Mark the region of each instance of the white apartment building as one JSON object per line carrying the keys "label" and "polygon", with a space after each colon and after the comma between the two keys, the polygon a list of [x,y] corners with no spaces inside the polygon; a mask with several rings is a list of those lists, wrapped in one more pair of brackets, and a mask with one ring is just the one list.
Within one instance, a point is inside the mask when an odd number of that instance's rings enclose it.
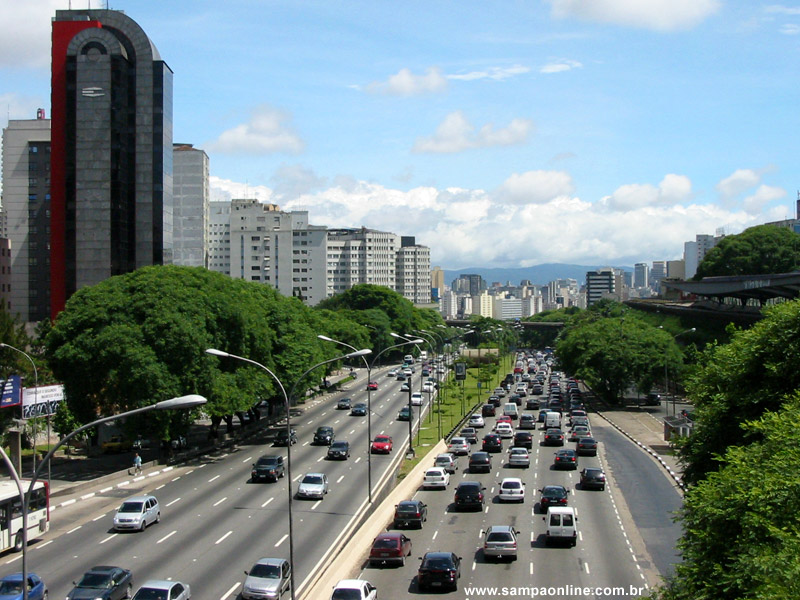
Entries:
{"label": "white apartment building", "polygon": [[173,265],[209,267],[208,251],[209,247],[209,203],[210,199],[209,180],[209,159],[205,151],[195,148],[190,144],[173,144]]}
{"label": "white apartment building", "polygon": [[231,276],[230,256],[231,248],[230,241],[231,207],[231,201],[212,201],[209,205],[208,260],[208,269]]}
{"label": "white apartment building", "polygon": [[543,305],[543,295],[539,292],[522,298],[522,318],[532,316],[541,312],[544,310]]}
{"label": "white apartment building", "polygon": [[494,311],[493,304],[494,297],[489,294],[487,290],[483,290],[479,295],[472,295],[471,298],[472,309],[471,313],[464,313],[467,314],[473,314],[488,318],[493,318]]}
{"label": "white apartment building", "polygon": [[431,302],[431,282],[430,259],[430,249],[425,246],[417,245],[413,236],[401,236],[401,246],[397,252],[395,275],[396,281],[395,290],[404,297],[410,300],[415,304],[425,304]]}
{"label": "white apartment building", "polygon": [[698,234],[694,242],[689,241],[684,243],[684,275],[685,279],[690,279],[694,277],[700,264],[707,254],[724,236],[718,235]]}
{"label": "white apartment building", "polygon": [[503,296],[493,297],[492,308],[492,318],[500,320],[508,321],[522,318],[522,300],[512,296],[505,297]]}
{"label": "white apartment building", "polygon": [[[327,282],[327,293],[329,297],[345,291],[358,284],[373,284],[396,289],[396,261],[401,239],[396,234],[363,228],[357,229],[328,229]],[[426,270],[430,269],[429,263]]]}
{"label": "white apartment building", "polygon": [[439,312],[444,319],[454,319],[458,315],[459,303],[459,298],[457,294],[451,290],[447,290],[440,296],[439,307]]}

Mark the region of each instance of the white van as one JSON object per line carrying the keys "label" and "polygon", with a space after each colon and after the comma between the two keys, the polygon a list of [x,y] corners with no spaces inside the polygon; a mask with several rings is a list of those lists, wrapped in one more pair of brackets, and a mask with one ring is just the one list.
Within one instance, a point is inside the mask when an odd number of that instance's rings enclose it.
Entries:
{"label": "white van", "polygon": [[561,414],[557,412],[551,412],[546,413],[544,424],[544,429],[555,428],[561,428]]}
{"label": "white van", "polygon": [[545,517],[543,517],[547,525],[546,532],[546,542],[548,545],[554,542],[560,542],[575,547],[577,539],[577,518],[574,507],[550,506]]}
{"label": "white van", "polygon": [[504,404],[503,413],[504,416],[508,416],[515,421],[518,417],[518,409],[517,404],[513,402],[509,402]]}
{"label": "white van", "polygon": [[405,355],[404,358],[404,363],[409,364],[414,364],[414,359],[413,355]]}

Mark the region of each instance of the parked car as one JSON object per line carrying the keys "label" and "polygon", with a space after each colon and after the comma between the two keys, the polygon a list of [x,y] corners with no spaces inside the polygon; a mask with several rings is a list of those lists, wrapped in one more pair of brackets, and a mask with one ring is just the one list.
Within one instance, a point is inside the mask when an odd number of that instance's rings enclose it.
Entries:
{"label": "parked car", "polygon": [[492,465],[491,460],[491,455],[483,450],[479,452],[473,452],[470,457],[469,462],[469,472],[473,473],[481,472],[490,473]]}
{"label": "parked car", "polygon": [[421,500],[407,500],[399,502],[395,507],[394,518],[394,528],[408,527],[414,525],[421,529],[423,524],[427,519],[427,506]]}
{"label": "parked car", "polygon": [[425,591],[431,589],[442,589],[449,588],[455,591],[458,587],[458,581],[460,577],[460,570],[461,558],[454,553],[450,552],[427,552],[422,558],[417,577],[417,584],[419,591]]}
{"label": "parked car", "polygon": [[373,454],[382,453],[388,454],[392,452],[393,448],[393,441],[391,436],[381,434],[376,436],[372,442],[371,447],[371,451]]}
{"label": "parked car", "polygon": [[[88,570],[77,583],[73,582],[74,587],[66,596],[66,600],[118,600],[131,597],[133,592],[133,578],[130,570],[113,566],[95,566]],[[4,597],[0,592],[0,598]]]}
{"label": "parked car", "polygon": [[377,588],[369,582],[365,580],[355,579],[340,580],[334,588],[331,596],[331,600],[377,600]]}
{"label": "parked car", "polygon": [[134,595],[132,600],[148,600],[159,599],[180,600],[190,600],[191,597],[190,586],[179,581],[163,580],[148,580]]}
{"label": "parked car", "polygon": [[[23,596],[23,579],[21,571],[7,575],[0,580],[0,599],[5,600],[22,600]],[[28,600],[46,600],[48,595],[48,591],[47,587],[43,581],[36,573],[27,572],[28,592]]]}
{"label": "parked car", "polygon": [[590,437],[584,437],[579,439],[576,445],[576,451],[578,455],[583,456],[596,456],[597,452],[597,442],[594,438]]}
{"label": "parked car", "polygon": [[539,504],[541,512],[546,512],[549,506],[567,506],[569,495],[569,489],[561,485],[548,485],[541,489],[540,490],[540,497]]}
{"label": "parked car", "polygon": [[498,500],[502,501],[511,501],[524,502],[525,496],[525,483],[519,478],[512,477],[508,478],[504,478],[499,484]]}
{"label": "parked car", "polygon": [[485,488],[480,482],[474,481],[463,481],[458,484],[454,494],[454,506],[455,510],[460,510],[469,508],[478,510],[482,510],[485,502],[485,498],[484,494]]}
{"label": "parked car", "polygon": [[438,467],[432,467],[425,472],[422,485],[424,489],[428,489],[437,488],[446,489],[449,483],[450,475],[444,468]]}
{"label": "parked car", "polygon": [[378,535],[373,541],[370,551],[369,558],[369,562],[372,566],[392,563],[404,565],[406,557],[411,555],[412,543],[410,539],[402,533],[394,532],[386,532]]}
{"label": "parked car", "polygon": [[144,531],[149,524],[160,522],[160,506],[155,496],[149,495],[132,496],[124,501],[117,510],[113,518],[113,528],[117,531]]}
{"label": "parked car", "polygon": [[366,416],[368,408],[366,403],[361,402],[355,403],[352,407],[350,411],[350,416]]}
{"label": "parked car", "polygon": [[350,446],[349,442],[341,440],[333,441],[327,450],[326,458],[330,460],[347,460],[350,456]]}
{"label": "parked car", "polygon": [[328,481],[327,476],[323,473],[309,473],[304,476],[299,485],[297,494],[297,498],[323,499],[329,490]]}
{"label": "parked car", "polygon": [[292,445],[297,443],[297,435],[296,430],[292,429],[288,433],[285,428],[278,431],[273,441],[273,446],[287,446]]}
{"label": "parked car", "polygon": [[511,560],[516,560],[517,556],[517,535],[520,533],[511,526],[501,525],[503,526],[494,525],[487,528],[484,534],[484,538],[483,553],[485,558],[503,558],[507,557]]}
{"label": "parked car", "polygon": [[606,481],[605,475],[602,469],[597,467],[587,467],[582,470],[580,474],[580,483],[581,489],[598,489],[602,491],[605,489]]}
{"label": "parked car", "polygon": [[554,459],[554,468],[559,469],[577,469],[577,455],[575,451],[570,449],[564,449],[556,452]]}
{"label": "parked car", "polygon": [[264,455],[257,460],[252,466],[251,473],[251,481],[256,482],[263,480],[266,481],[274,481],[285,476],[285,468],[284,457],[281,455]]}
{"label": "parked car", "polygon": [[319,426],[315,432],[313,437],[312,444],[317,445],[324,445],[329,446],[335,439],[335,435],[333,427],[329,426]]}
{"label": "parked car", "polygon": [[288,560],[281,558],[260,558],[249,571],[244,571],[246,578],[243,585],[241,596],[243,600],[258,600],[271,598],[278,599],[289,589],[291,578],[291,566]]}
{"label": "parked car", "polygon": [[509,454],[507,462],[508,466],[513,467],[521,467],[526,468],[530,466],[530,456],[528,449],[520,447],[513,447],[509,449]]}

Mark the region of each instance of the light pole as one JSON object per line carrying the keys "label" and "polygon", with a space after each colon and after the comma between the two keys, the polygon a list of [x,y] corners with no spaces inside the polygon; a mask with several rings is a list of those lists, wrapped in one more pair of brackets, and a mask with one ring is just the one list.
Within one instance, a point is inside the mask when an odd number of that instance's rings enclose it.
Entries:
{"label": "light pole", "polygon": [[[5,343],[0,343],[0,348],[7,348],[15,351],[26,357],[30,362],[34,370],[35,383],[34,392],[34,404],[38,406],[38,371],[32,357],[25,352],[15,347]],[[33,448],[32,461],[33,459],[33,470],[36,471],[36,434],[35,421],[34,423]],[[48,446],[49,448],[50,422],[50,416],[48,412],[47,420],[48,426]],[[49,464],[48,462],[48,483],[51,480]]]}
{"label": "light pole", "polygon": [[289,547],[289,561],[291,566],[290,577],[291,599],[295,600],[294,564],[293,515],[292,511],[293,493],[291,467],[291,450],[290,401],[299,382],[308,374],[315,369],[326,364],[347,358],[366,355],[372,352],[368,349],[360,350],[320,362],[307,369],[294,383],[288,394],[279,378],[268,368],[262,364],[250,359],[215,349],[207,349],[205,352],[214,356],[232,358],[258,367],[267,372],[277,383],[284,398],[286,417],[287,447],[287,459],[286,468],[288,483],[287,487],[288,497],[288,525]]}
{"label": "light pole", "polygon": [[[665,394],[669,395],[667,362],[665,353],[664,368]],[[677,339],[678,337],[687,333],[695,332],[696,328],[692,327],[677,334],[673,335],[673,339]],[[672,416],[674,417],[676,413],[676,406],[675,393],[672,396]],[[659,326],[659,328],[663,329],[663,326]]]}
{"label": "light pole", "polygon": [[28,574],[27,565],[27,515],[30,497],[43,465],[49,461],[56,450],[75,436],[92,427],[122,418],[154,410],[161,410],[191,408],[205,404],[207,399],[198,395],[188,395],[158,402],[154,404],[124,412],[120,414],[101,418],[80,427],[62,438],[43,458],[38,467],[34,471],[26,492],[23,491],[22,484],[14,467],[4,450],[0,446],[0,452],[9,472],[17,485],[22,503],[22,576],[23,600],[28,600],[27,578]]}
{"label": "light pole", "polygon": [[[409,381],[408,400],[409,420],[408,431],[409,435],[408,446],[408,453],[409,458],[414,456],[413,443],[413,420],[412,389],[412,385],[413,379]],[[424,340],[418,338],[414,340],[390,331],[390,336],[404,340],[404,344],[399,344],[402,345],[410,343],[419,344],[424,342]],[[421,414],[420,416],[420,427],[421,425]]]}
{"label": "light pole", "polygon": [[[367,442],[368,458],[368,502],[372,504],[372,499],[371,450],[372,437],[371,432],[371,389],[367,385],[368,399],[368,407],[367,411],[368,427],[368,438]],[[364,358],[368,373],[368,383],[371,378],[371,371],[373,367],[378,360],[380,356],[389,350],[406,345],[410,343],[418,343],[422,340],[414,340],[394,345],[383,349],[374,356],[371,362],[367,362],[366,358]],[[355,348],[350,345],[323,335],[317,335],[319,339],[339,344],[346,347]]]}

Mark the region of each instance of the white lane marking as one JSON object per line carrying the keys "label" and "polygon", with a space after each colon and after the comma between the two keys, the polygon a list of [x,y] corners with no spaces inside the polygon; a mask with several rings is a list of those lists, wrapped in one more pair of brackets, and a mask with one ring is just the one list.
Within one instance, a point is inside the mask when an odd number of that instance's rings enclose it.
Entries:
{"label": "white lane marking", "polygon": [[265,507],[274,500],[274,497],[271,497],[261,505],[261,509]]}
{"label": "white lane marking", "polygon": [[174,478],[170,481],[173,482],[179,480],[181,477],[182,476],[178,476]]}
{"label": "white lane marking", "polygon": [[436,531],[435,531],[432,537],[432,541],[435,540],[438,534],[438,530]]}
{"label": "white lane marking", "polygon": [[350,431],[348,435],[352,435],[356,430],[354,429]]}
{"label": "white lane marking", "polygon": [[157,541],[156,544],[159,544],[171,537],[178,531],[174,530],[168,534]]}
{"label": "white lane marking", "polygon": [[343,475],[339,477],[336,482],[337,484],[341,482],[344,478],[344,475]]}
{"label": "white lane marking", "polygon": [[65,507],[72,504],[76,502],[76,499],[72,499],[61,503],[61,504],[58,506]]}
{"label": "white lane marking", "polygon": [[98,494],[102,494],[107,492],[113,489],[113,486],[107,486],[109,487],[102,488],[102,489],[98,491]]}
{"label": "white lane marking", "polygon": [[70,534],[82,528],[82,526],[80,525],[66,532],[66,534]]}
{"label": "white lane marking", "polygon": [[296,476],[293,480],[293,482],[295,482],[299,480],[299,479],[303,477],[302,473],[301,475]]}
{"label": "white lane marking", "polygon": [[212,507],[215,507],[227,500],[227,497],[224,497],[212,505]]}
{"label": "white lane marking", "polygon": [[54,541],[52,540],[48,540],[48,541],[41,544],[39,544],[35,547],[39,548],[42,548],[52,543]]}
{"label": "white lane marking", "polygon": [[314,424],[312,423],[315,421],[311,420],[307,422],[307,426],[308,425]]}
{"label": "white lane marking", "polygon": [[282,537],[281,537],[275,545],[274,547],[278,547],[279,546],[288,538],[288,534],[286,534]]}
{"label": "white lane marking", "polygon": [[229,531],[225,534],[215,542],[215,546],[219,544],[232,534],[232,531]]}
{"label": "white lane marking", "polygon": [[529,563],[529,574],[532,575],[533,575],[533,562]]}
{"label": "white lane marking", "polygon": [[242,463],[246,463],[252,460],[252,456],[248,457],[243,460],[242,459]]}
{"label": "white lane marking", "polygon": [[321,504],[322,500],[318,500],[318,501],[314,503],[314,504],[311,508],[311,510],[314,510]]}
{"label": "white lane marking", "polygon": [[361,457],[358,457],[354,462],[354,464],[357,464],[361,459]]}
{"label": "white lane marking", "polygon": [[179,497],[165,505],[166,507],[170,507],[171,506],[182,499]]}
{"label": "white lane marking", "polygon": [[219,475],[212,477],[209,481],[208,479],[208,483],[210,483],[214,481],[220,477],[220,475]]}
{"label": "white lane marking", "polygon": [[587,562],[584,562],[585,573],[590,574],[590,571],[589,566]]}
{"label": "white lane marking", "polygon": [[119,534],[115,533],[104,539],[99,542],[101,544],[103,544],[108,541],[112,539],[118,535]]}
{"label": "white lane marking", "polygon": [[106,517],[106,513],[105,513],[91,520],[94,522],[95,522],[102,519]]}
{"label": "white lane marking", "polygon": [[237,582],[222,596],[221,596],[220,600],[225,600],[233,594],[236,589],[241,585],[241,582]]}

